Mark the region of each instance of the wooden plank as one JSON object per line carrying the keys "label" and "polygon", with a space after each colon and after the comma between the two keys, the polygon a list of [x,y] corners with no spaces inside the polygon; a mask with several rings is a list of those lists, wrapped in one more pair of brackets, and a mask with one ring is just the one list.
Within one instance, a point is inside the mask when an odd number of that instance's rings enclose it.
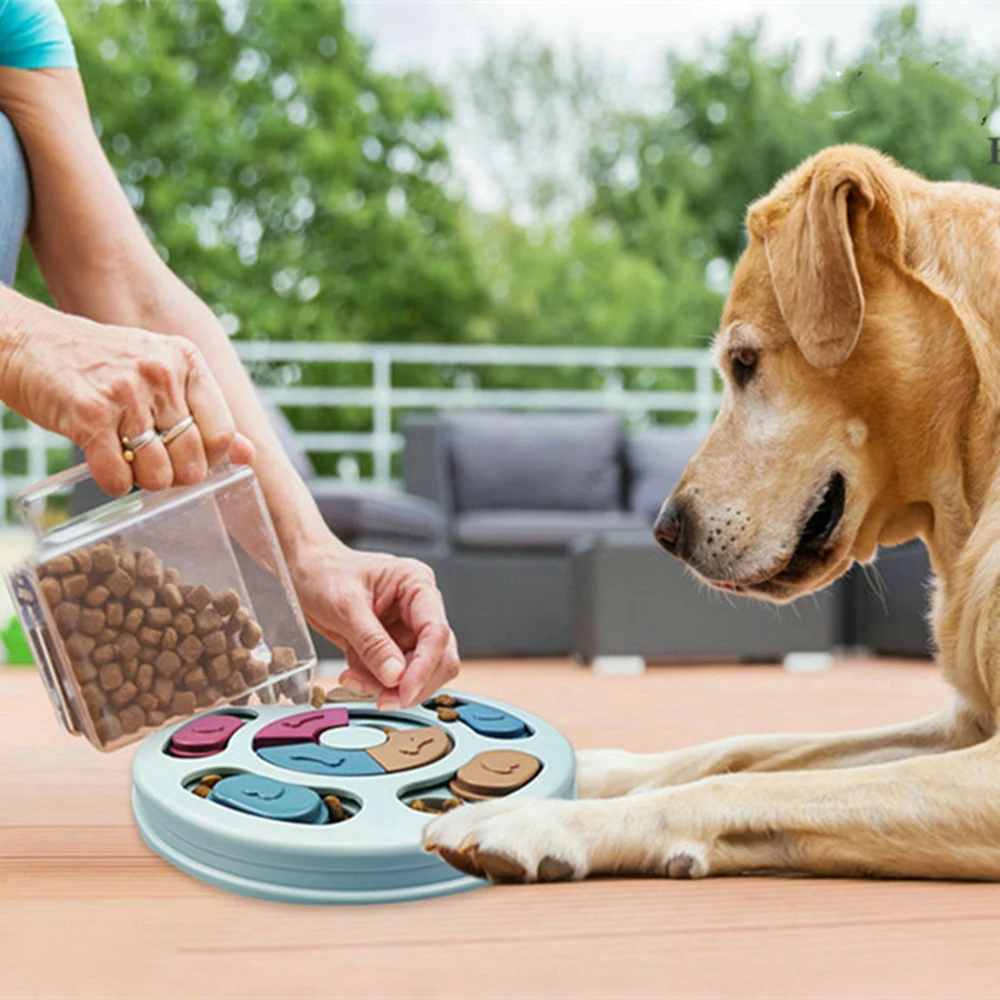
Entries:
{"label": "wooden plank", "polygon": [[[596,880],[582,884],[491,888],[454,897],[383,907],[299,907],[248,900],[203,886],[150,854],[135,832],[129,810],[131,750],[105,756],[59,732],[40,684],[29,671],[0,671],[0,689],[6,709],[0,735],[0,942],[0,996],[301,997],[739,996],[766,997],[995,996],[996,941],[1000,938],[1000,886],[746,877],[687,883],[652,880]],[[775,667],[656,667],[640,678],[599,677],[566,662],[483,663],[467,666],[461,687],[532,707],[580,745],[617,745],[639,750],[661,749],[737,732],[847,728],[900,720],[934,710],[949,692],[927,664],[843,661],[827,674],[788,674]]]}

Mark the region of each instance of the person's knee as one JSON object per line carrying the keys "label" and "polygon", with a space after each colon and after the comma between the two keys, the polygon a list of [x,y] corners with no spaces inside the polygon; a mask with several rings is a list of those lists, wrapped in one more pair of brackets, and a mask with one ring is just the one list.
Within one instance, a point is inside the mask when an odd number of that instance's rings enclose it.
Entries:
{"label": "person's knee", "polygon": [[8,285],[13,283],[21,245],[27,228],[30,212],[30,182],[26,160],[15,129],[7,117],[0,111],[0,281]]}

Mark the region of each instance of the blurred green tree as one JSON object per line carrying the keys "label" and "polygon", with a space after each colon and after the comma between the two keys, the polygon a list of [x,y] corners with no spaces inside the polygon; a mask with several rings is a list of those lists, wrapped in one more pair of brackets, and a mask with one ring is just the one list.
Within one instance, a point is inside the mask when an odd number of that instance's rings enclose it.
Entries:
{"label": "blurred green tree", "polygon": [[[248,0],[243,4],[177,0],[76,1],[64,4],[101,141],[143,223],[172,268],[216,310],[231,333],[253,338],[456,341],[485,302],[462,221],[462,201],[445,193],[451,170],[441,129],[451,113],[444,93],[423,76],[380,74],[371,67],[368,49],[349,32],[340,0]],[[21,287],[39,295],[37,273],[26,267]]]}

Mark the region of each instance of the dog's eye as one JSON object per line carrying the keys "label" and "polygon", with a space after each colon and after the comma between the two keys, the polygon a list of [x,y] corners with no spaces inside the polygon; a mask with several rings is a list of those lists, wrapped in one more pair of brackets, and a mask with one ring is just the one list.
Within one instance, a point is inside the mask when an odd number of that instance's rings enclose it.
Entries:
{"label": "dog's eye", "polygon": [[754,348],[744,347],[734,350],[731,354],[731,366],[733,379],[737,386],[742,387],[751,379],[756,370],[758,362],[758,353]]}

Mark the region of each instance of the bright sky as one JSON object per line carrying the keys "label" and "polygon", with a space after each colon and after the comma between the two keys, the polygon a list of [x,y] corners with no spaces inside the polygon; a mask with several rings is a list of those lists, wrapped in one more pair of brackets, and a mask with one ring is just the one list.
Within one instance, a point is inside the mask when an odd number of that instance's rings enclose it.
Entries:
{"label": "bright sky", "polygon": [[[901,5],[878,0],[608,0],[347,0],[351,26],[374,44],[375,64],[388,71],[419,67],[443,82],[450,81],[492,41],[517,36],[526,31],[562,50],[578,44],[627,76],[637,105],[645,104],[661,76],[662,56],[668,50],[692,55],[702,40],[721,40],[736,26],[748,27],[760,19],[768,46],[780,47],[799,40],[804,48],[800,68],[806,80],[819,71],[827,42],[832,39],[841,58],[846,58],[869,36],[872,25],[881,11]],[[1000,45],[1000,4],[986,0],[925,0],[920,6],[922,24],[932,32],[968,39],[974,47],[995,52]],[[451,133],[456,162],[474,200],[490,208],[490,192],[478,181],[475,154],[461,148],[461,135]]]}

